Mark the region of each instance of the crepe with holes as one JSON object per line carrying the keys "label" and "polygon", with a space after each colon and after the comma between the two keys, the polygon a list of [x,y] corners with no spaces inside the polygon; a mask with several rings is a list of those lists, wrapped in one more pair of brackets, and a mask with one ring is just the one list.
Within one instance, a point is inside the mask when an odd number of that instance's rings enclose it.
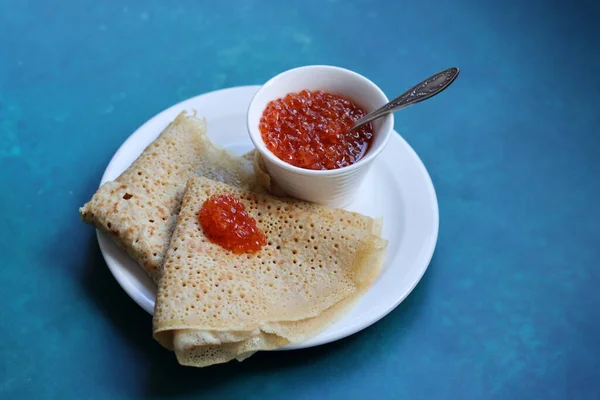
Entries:
{"label": "crepe with holes", "polygon": [[256,183],[252,160],[235,155],[213,143],[206,135],[206,124],[204,120],[181,113],[142,153],[116,180],[107,182],[100,187],[89,202],[80,209],[81,218],[108,235],[134,259],[156,282],[159,275],[159,269],[165,254],[177,217],[186,183],[190,177],[199,175],[204,176],[246,189],[261,189]]}
{"label": "crepe with holes", "polygon": [[[153,324],[155,338],[164,346],[174,350],[180,363],[185,365],[204,366],[247,357],[257,350],[271,349],[304,340],[320,331],[333,321],[374,282],[379,273],[387,241],[347,217],[349,213],[342,210],[315,208],[328,211],[327,217],[311,211],[308,203],[287,201],[241,189],[203,177],[194,177],[188,183],[178,220],[164,263],[157,296]],[[254,254],[235,254],[207,240],[197,216],[204,202],[212,196],[233,195],[243,204],[249,216],[257,220],[257,227],[266,235],[267,245]]]}

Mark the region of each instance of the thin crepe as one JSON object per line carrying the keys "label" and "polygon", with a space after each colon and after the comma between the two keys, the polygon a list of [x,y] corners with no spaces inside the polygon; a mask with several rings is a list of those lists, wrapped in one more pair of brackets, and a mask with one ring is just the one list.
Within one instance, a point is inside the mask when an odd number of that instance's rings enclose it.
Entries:
{"label": "thin crepe", "polygon": [[[154,337],[164,346],[174,350],[180,363],[185,365],[202,366],[228,361],[234,358],[244,359],[257,350],[270,349],[301,341],[321,330],[337,317],[370,286],[378,275],[387,242],[367,229],[348,222],[348,212],[341,210],[314,208],[328,212],[326,217],[306,209],[306,203],[282,200],[266,195],[257,194],[202,177],[194,177],[188,182],[177,224],[164,264],[158,291],[153,322]],[[226,193],[234,195],[241,201],[267,237],[268,245],[253,255],[236,255],[207,240],[197,220],[197,214],[203,202],[211,196]]]}
{"label": "thin crepe", "polygon": [[82,219],[108,235],[136,261],[141,265],[151,278],[157,281],[159,277],[159,269],[167,249],[171,235],[175,225],[186,183],[190,177],[200,175],[246,189],[262,190],[257,184],[251,159],[237,156],[211,142],[206,135],[206,124],[204,120],[181,113],[164,130],[122,174],[114,181],[107,182],[100,187],[89,202],[80,209],[80,215]]}

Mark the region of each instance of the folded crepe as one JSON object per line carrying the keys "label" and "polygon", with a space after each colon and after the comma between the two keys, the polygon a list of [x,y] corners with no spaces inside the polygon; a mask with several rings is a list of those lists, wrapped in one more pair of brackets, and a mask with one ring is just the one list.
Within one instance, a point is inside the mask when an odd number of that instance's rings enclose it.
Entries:
{"label": "folded crepe", "polygon": [[260,189],[257,184],[253,167],[253,160],[237,156],[211,142],[206,135],[206,124],[204,120],[181,113],[143,152],[115,181],[107,182],[100,187],[89,202],[80,209],[80,215],[83,220],[107,234],[137,262],[144,268],[151,278],[158,281],[158,268],[162,262],[176,221],[186,183],[191,176],[201,175],[245,189]]}
{"label": "folded crepe", "polygon": [[[153,336],[166,348],[174,350],[180,364],[200,367],[235,359],[242,360],[259,350],[271,349],[302,341],[320,331],[333,321],[369,287],[378,275],[388,242],[371,232],[380,228],[367,217],[360,218],[343,210],[329,209],[295,201],[285,200],[239,188],[203,177],[194,177],[189,180],[178,219],[162,269],[153,319]],[[267,245],[254,254],[235,254],[207,240],[198,221],[198,213],[204,201],[212,196],[230,194],[241,202],[250,216],[256,219],[257,225],[266,235]]]}
{"label": "folded crepe", "polygon": [[[202,176],[241,188],[261,193],[267,190],[280,194],[260,162],[259,154],[253,150],[241,157],[231,153],[215,144],[206,136],[206,124],[204,120],[181,113],[164,130],[118,178],[102,185],[87,204],[80,208],[80,215],[83,220],[108,235],[140,265],[154,281],[158,282],[160,270],[178,215],[184,190],[188,179],[194,176]],[[377,231],[381,229],[380,221],[355,213],[342,212],[342,217],[349,223],[364,229]],[[324,216],[331,216],[332,210],[312,204],[287,200],[300,207]]]}

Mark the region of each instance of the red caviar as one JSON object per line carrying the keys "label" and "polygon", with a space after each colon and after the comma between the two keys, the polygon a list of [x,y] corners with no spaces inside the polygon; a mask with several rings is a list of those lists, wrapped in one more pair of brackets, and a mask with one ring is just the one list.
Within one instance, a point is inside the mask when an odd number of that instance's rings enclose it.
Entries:
{"label": "red caviar", "polygon": [[340,168],[354,163],[364,156],[373,137],[373,127],[370,122],[355,131],[349,132],[355,121],[366,114],[364,110],[348,99],[338,95],[321,91],[312,91],[304,90],[298,93],[291,93],[282,98],[270,102],[263,113],[259,126],[262,137],[268,149],[280,159],[292,165],[302,168],[316,170],[327,170]]}
{"label": "red caviar", "polygon": [[258,228],[256,224],[256,220],[248,215],[243,204],[229,194],[219,196],[214,195],[204,202],[200,210],[198,218],[204,232],[209,240],[237,254],[248,253],[253,253],[259,250],[262,246],[266,245],[266,240],[265,236]]}

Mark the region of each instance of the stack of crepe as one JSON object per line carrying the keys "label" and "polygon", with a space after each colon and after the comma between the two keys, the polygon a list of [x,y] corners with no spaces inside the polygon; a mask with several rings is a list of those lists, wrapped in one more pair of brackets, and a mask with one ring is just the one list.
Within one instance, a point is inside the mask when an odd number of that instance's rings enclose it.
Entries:
{"label": "stack of crepe", "polygon": [[[355,213],[275,196],[280,194],[265,170],[258,153],[251,152],[241,157],[234,155],[212,143],[206,135],[206,125],[203,120],[180,114],[139,157],[133,164],[114,181],[103,184],[88,203],[80,209],[82,219],[112,237],[149,275],[158,285],[153,322],[154,338],[165,347],[174,351],[180,364],[202,367],[235,359],[242,360],[259,350],[268,350],[303,341],[321,331],[342,315],[344,311],[366,291],[378,276],[387,242],[379,236],[381,229],[380,221]],[[267,245],[254,254],[235,254],[207,240],[196,216],[204,202],[212,195],[231,194],[241,202],[267,238]]]}

